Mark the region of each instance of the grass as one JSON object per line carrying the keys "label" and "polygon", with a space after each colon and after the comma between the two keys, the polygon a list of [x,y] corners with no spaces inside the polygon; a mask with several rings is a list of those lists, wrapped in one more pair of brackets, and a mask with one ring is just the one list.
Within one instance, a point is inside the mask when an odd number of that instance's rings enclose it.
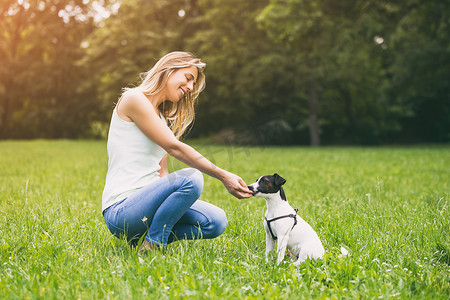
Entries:
{"label": "grass", "polygon": [[[449,210],[450,148],[446,146],[355,148],[254,147],[250,148],[215,146],[198,142],[196,148],[220,166],[238,174],[249,184],[261,175],[277,172],[288,180],[285,187],[288,200],[319,234],[326,250],[325,259],[305,262],[296,268],[288,262],[276,267],[274,257],[268,265],[264,261],[265,237],[262,225],[265,203],[261,198],[238,200],[230,196],[220,182],[205,176],[205,187],[201,198],[224,208],[228,216],[229,224],[224,234],[214,240],[180,241],[168,246],[165,252],[142,258],[123,241],[112,237],[104,224],[101,212],[101,196],[107,164],[105,142],[85,141],[8,141],[0,142],[0,299],[108,299],[169,298],[182,297],[190,299],[290,299],[294,298],[333,299],[378,298],[401,299],[448,299],[450,292],[450,243]],[[174,160],[169,160],[170,169],[174,170],[183,167]],[[341,245],[350,251],[346,257],[340,254]]]}

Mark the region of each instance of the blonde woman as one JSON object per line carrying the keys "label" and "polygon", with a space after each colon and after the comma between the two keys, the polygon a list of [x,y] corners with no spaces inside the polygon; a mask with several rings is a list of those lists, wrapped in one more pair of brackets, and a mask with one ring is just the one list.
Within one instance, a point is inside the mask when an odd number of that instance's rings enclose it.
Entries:
{"label": "blonde woman", "polygon": [[[107,149],[109,158],[105,186],[102,199],[102,210],[107,226],[113,235],[126,237],[132,247],[136,246],[138,240],[145,235],[140,251],[146,251],[157,246],[163,247],[178,239],[214,238],[221,234],[227,226],[227,219],[223,210],[211,204],[198,199],[203,189],[203,173],[220,180],[231,194],[239,199],[251,197],[251,192],[241,178],[214,165],[194,149],[178,140],[194,119],[194,101],[205,86],[205,77],[203,71],[205,64],[191,54],[184,52],[172,52],[163,57],[145,75],[141,84],[137,88],[125,89],[113,112],[108,138]],[[167,154],[192,167],[174,172],[169,174],[167,168]]]}

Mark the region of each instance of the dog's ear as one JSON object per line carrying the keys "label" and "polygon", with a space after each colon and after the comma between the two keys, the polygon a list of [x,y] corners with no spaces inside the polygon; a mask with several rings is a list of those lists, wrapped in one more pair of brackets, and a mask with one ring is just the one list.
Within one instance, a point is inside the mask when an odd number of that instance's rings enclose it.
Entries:
{"label": "dog's ear", "polygon": [[286,180],[280,176],[276,173],[273,175],[275,179],[275,183],[277,186],[281,186],[285,184]]}

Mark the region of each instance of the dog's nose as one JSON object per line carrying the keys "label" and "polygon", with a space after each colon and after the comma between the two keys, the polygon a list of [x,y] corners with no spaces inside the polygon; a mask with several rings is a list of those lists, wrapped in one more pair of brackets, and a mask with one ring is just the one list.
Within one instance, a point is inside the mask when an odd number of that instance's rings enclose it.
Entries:
{"label": "dog's nose", "polygon": [[248,186],[248,189],[252,191],[254,191],[253,186],[249,185],[251,186]]}

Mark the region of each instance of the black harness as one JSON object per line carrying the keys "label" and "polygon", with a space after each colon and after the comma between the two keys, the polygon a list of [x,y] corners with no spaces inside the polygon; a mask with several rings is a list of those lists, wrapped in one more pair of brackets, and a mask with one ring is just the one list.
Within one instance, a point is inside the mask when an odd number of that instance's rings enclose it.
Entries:
{"label": "black harness", "polygon": [[282,216],[276,217],[268,221],[266,217],[265,220],[267,223],[268,228],[271,235],[273,239],[273,240],[277,240],[277,238],[274,234],[271,228],[270,223],[277,220],[284,218],[294,218],[294,223],[291,229],[291,230],[296,226],[297,222],[297,218],[296,218],[298,210],[299,209],[293,209],[295,210],[295,214],[284,215]]}

